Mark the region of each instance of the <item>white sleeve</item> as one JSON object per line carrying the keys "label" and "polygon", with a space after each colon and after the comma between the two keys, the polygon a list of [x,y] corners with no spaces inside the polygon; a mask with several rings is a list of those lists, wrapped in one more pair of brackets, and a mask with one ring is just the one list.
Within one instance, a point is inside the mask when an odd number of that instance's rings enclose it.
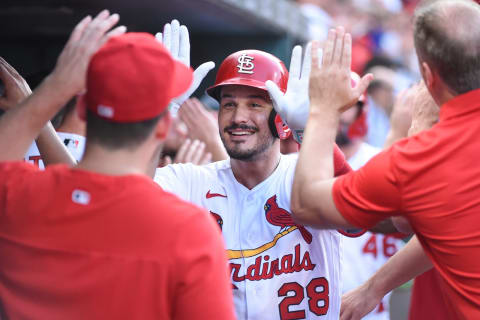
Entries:
{"label": "white sleeve", "polygon": [[182,199],[187,201],[191,201],[191,192],[192,176],[194,173],[194,166],[191,164],[173,164],[161,168],[157,168],[154,177],[154,181],[161,186],[164,190],[172,193],[176,195]]}

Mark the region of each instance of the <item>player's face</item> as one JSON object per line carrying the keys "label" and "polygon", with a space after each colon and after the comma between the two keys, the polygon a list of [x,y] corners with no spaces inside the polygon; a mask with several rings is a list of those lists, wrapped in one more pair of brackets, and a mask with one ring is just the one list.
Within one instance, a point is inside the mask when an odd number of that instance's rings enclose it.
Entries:
{"label": "player's face", "polygon": [[234,159],[252,161],[271,147],[276,140],[271,133],[268,124],[268,119],[273,106],[267,92],[263,90],[246,86],[234,85],[227,85],[222,88],[221,95],[219,115],[219,130],[222,141],[230,157]]}
{"label": "player's face", "polygon": [[359,110],[357,106],[355,106],[343,112],[340,117],[340,120],[337,132],[336,141],[337,145],[341,146],[339,147],[345,146],[351,143],[351,141],[348,135],[349,128],[355,120],[357,116]]}

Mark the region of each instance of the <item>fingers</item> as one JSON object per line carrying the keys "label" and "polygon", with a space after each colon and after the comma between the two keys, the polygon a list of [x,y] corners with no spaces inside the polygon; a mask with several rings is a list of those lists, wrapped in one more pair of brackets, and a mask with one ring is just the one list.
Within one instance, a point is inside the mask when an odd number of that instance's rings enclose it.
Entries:
{"label": "fingers", "polygon": [[190,66],[190,47],[189,34],[188,30],[186,26],[182,25],[180,28],[180,37],[179,42],[180,40],[178,59],[185,64],[185,65]]}
{"label": "fingers", "polygon": [[167,50],[171,52],[171,26],[168,22],[167,24],[165,24],[163,31],[163,44]]}
{"label": "fingers", "polygon": [[340,62],[343,68],[348,68],[348,70],[351,66],[352,56],[352,40],[351,36],[348,32],[344,37],[343,46],[343,55],[342,53]]}
{"label": "fingers", "polygon": [[77,24],[72,33],[70,37],[68,42],[75,42],[79,40],[83,33],[85,29],[89,24],[92,20],[91,16],[89,14],[88,16],[84,18]]}
{"label": "fingers", "polygon": [[336,64],[340,64],[341,63],[344,49],[344,43],[345,29],[341,26],[336,29],[336,33],[335,44],[333,52],[332,63]]}
{"label": "fingers", "polygon": [[155,36],[156,39],[165,46],[165,48],[169,51],[173,58],[180,61],[186,65],[190,67],[190,46],[189,35],[188,30],[186,26],[180,24],[178,20],[175,19],[170,23],[165,24],[163,31],[163,33],[158,32]]}
{"label": "fingers", "polygon": [[201,160],[200,159],[199,165],[207,164],[211,162],[212,160],[212,153],[208,152],[206,152]]}
{"label": "fingers", "polygon": [[194,71],[193,80],[192,84],[190,86],[185,93],[184,93],[172,100],[176,103],[180,105],[184,102],[194,93],[201,83],[210,70],[211,70],[215,67],[215,63],[211,61],[202,64]]}
{"label": "fingers", "polygon": [[180,163],[184,162],[186,152],[187,152],[190,147],[191,143],[192,143],[190,139],[186,139],[182,145],[181,145],[176,154],[175,159],[175,163]]}
{"label": "fingers", "polygon": [[155,35],[155,37],[158,42],[163,44],[163,34],[161,32],[157,32]]}
{"label": "fingers", "polygon": [[191,148],[190,149],[187,153],[186,155],[186,159],[187,161],[198,165],[203,156],[205,151],[205,143],[202,142],[198,140],[195,140],[192,144]]}
{"label": "fingers", "polygon": [[268,92],[272,101],[273,101],[273,105],[278,114],[283,114],[283,105],[282,100],[284,96],[284,94],[273,81],[269,80],[265,83]]}
{"label": "fingers", "polygon": [[337,34],[335,29],[331,29],[328,34],[327,40],[324,47],[323,58],[322,64],[324,67],[328,66],[332,63],[333,59],[335,45]]}
{"label": "fingers", "polygon": [[107,40],[112,37],[117,36],[118,36],[125,33],[127,30],[126,26],[122,26],[124,25],[120,26],[119,26],[113,29],[106,34],[106,36],[105,40]]}
{"label": "fingers", "polygon": [[[318,70],[320,66],[321,60],[319,56],[320,48],[320,43],[317,41],[312,41],[311,44],[311,69],[316,70]],[[326,55],[322,54],[322,58]]]}
{"label": "fingers", "polygon": [[7,61],[0,57],[0,64],[6,69],[4,70],[10,74],[10,76],[17,78],[21,78],[23,79],[20,75]]}
{"label": "fingers", "polygon": [[300,77],[301,67],[302,47],[300,46],[295,46],[292,51],[292,55],[290,64],[289,77],[289,82],[290,84],[290,79],[299,79]]}
{"label": "fingers", "polygon": [[201,64],[194,72],[194,81],[197,86],[197,88],[208,73],[210,71],[214,68],[215,68],[215,63],[211,61]]}
{"label": "fingers", "polygon": [[78,44],[86,47],[88,51],[93,52],[97,51],[112,35],[116,35],[125,32],[125,27],[120,27],[115,29],[110,32],[112,33],[107,33],[114,25],[118,23],[119,19],[120,18],[118,14],[112,14],[111,16],[108,10],[103,10],[86,26],[82,34],[78,39]]}
{"label": "fingers", "polygon": [[178,59],[179,57],[180,34],[180,25],[178,20],[174,19],[171,23],[171,47],[170,51],[172,55],[175,59]]}
{"label": "fingers", "polygon": [[311,56],[312,44],[311,42],[307,44],[303,61],[301,75],[301,79],[308,81],[309,79],[311,68],[311,63],[312,61]]}
{"label": "fingers", "polygon": [[191,141],[190,139],[186,139],[178,151],[174,161],[177,163],[190,163],[199,164],[206,159],[208,159],[205,154],[206,144],[198,140]]}
{"label": "fingers", "polygon": [[358,82],[356,87],[352,89],[353,91],[353,95],[358,99],[367,89],[367,88],[372,80],[373,80],[373,75],[369,73],[369,74],[366,75],[362,77],[362,79]]}
{"label": "fingers", "polygon": [[94,41],[103,38],[101,42],[105,42],[108,37],[108,34],[106,34],[113,26],[117,24],[120,18],[118,14],[113,14],[109,16],[102,16],[104,17],[97,19],[99,20],[98,25],[92,26],[91,29],[93,30],[91,34],[91,40],[89,39],[90,41]]}

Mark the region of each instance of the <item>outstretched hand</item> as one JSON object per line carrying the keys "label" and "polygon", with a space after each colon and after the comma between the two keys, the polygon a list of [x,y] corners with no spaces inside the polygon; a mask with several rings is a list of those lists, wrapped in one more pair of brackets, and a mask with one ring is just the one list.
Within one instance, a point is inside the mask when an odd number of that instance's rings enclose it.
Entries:
{"label": "outstretched hand", "polygon": [[86,75],[91,56],[110,38],[122,34],[126,32],[126,26],[120,26],[110,30],[119,20],[119,14],[110,14],[108,10],[103,10],[93,19],[89,16],[85,17],[73,30],[67,43],[61,53],[58,59],[54,70],[50,76],[55,82],[58,87],[65,95],[69,95],[68,99],[84,90],[86,83]]}
{"label": "outstretched hand", "polygon": [[310,112],[321,113],[331,113],[333,110],[339,114],[357,103],[358,99],[366,89],[373,78],[371,74],[365,75],[353,88],[351,81],[351,65],[352,39],[350,34],[345,32],[343,26],[329,31],[328,38],[325,44],[321,59],[319,56],[319,42],[313,40],[312,47],[312,67],[310,75],[309,91],[310,97]]}
{"label": "outstretched hand", "polygon": [[7,110],[17,105],[32,93],[32,92],[28,84],[22,76],[6,61],[0,57],[0,80],[4,83],[5,89],[4,94],[0,98],[0,109]]}
{"label": "outstretched hand", "polygon": [[302,46],[295,46],[292,52],[287,90],[284,94],[273,81],[267,81],[266,85],[276,111],[287,124],[292,131],[294,139],[301,144],[304,129],[308,118],[310,101],[309,100],[309,82],[311,66],[311,44],[308,44],[305,51],[305,56],[302,63]]}
{"label": "outstretched hand", "polygon": [[210,163],[212,158],[212,154],[206,150],[206,144],[198,140],[194,140],[186,139],[177,152],[175,157],[173,160],[168,156],[164,157],[161,161],[160,166],[161,167],[174,163],[191,163],[195,165],[202,165]]}
{"label": "outstretched hand", "polygon": [[383,297],[378,295],[375,295],[369,290],[368,282],[346,293],[342,296],[340,316],[340,320],[359,320],[375,309],[376,307],[381,301]]}
{"label": "outstretched hand", "polygon": [[[155,37],[161,43],[162,43],[175,59],[190,67],[190,46],[189,33],[187,27],[180,24],[178,20],[174,20],[170,23],[168,23],[164,26],[163,33],[157,33]],[[210,70],[212,70],[215,66],[214,62],[210,61],[202,64],[194,71],[194,75],[192,83],[188,90],[180,96],[172,100],[173,106],[172,113],[176,115],[179,107],[194,93]]]}

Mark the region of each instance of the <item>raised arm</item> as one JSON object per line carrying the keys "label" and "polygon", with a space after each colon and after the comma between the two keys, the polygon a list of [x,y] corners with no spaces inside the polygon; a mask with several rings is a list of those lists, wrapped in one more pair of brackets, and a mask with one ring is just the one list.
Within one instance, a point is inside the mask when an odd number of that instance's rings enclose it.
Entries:
{"label": "raised arm", "polygon": [[[0,58],[0,78],[5,85],[5,92],[4,96],[0,98],[0,108],[7,110],[14,108],[27,98],[31,94],[31,90],[28,84],[20,74],[9,64],[4,59]],[[49,120],[46,125],[41,130],[36,140],[36,143],[45,165],[56,163],[65,163],[71,165],[75,165],[76,161],[59,138]],[[10,153],[10,150],[6,150],[6,153]]]}
{"label": "raised arm", "polygon": [[310,101],[309,116],[297,165],[292,190],[292,214],[300,223],[321,228],[348,228],[352,227],[337,210],[332,198],[333,176],[334,171],[332,157],[335,139],[340,113],[354,105],[365,90],[372,78],[371,75],[364,76],[353,89],[351,85],[351,36],[345,33],[343,28],[339,27],[335,30],[330,30],[321,61],[319,59],[319,42],[312,42],[312,62],[309,87]]}
{"label": "raised arm", "polygon": [[[174,20],[170,23],[164,24],[163,33],[157,33],[155,38],[166,47],[174,58],[188,66],[190,66],[190,46],[189,33],[187,27],[180,24],[178,20]],[[194,93],[210,70],[212,70],[215,66],[214,62],[210,61],[202,64],[194,70],[194,78],[190,87],[185,93],[171,101],[170,106],[170,110],[173,116],[175,117],[181,105]]]}
{"label": "raised arm", "polygon": [[31,143],[39,134],[46,124],[69,99],[80,92],[85,88],[85,78],[90,58],[109,37],[125,32],[125,27],[119,27],[107,32],[119,21],[119,15],[111,15],[108,11],[104,10],[92,20],[90,16],[86,17],[76,26],[58,59],[54,71],[41,83],[37,89],[16,107],[9,110],[0,118],[0,150],[9,150],[0,154],[0,161],[18,160],[23,157]]}

